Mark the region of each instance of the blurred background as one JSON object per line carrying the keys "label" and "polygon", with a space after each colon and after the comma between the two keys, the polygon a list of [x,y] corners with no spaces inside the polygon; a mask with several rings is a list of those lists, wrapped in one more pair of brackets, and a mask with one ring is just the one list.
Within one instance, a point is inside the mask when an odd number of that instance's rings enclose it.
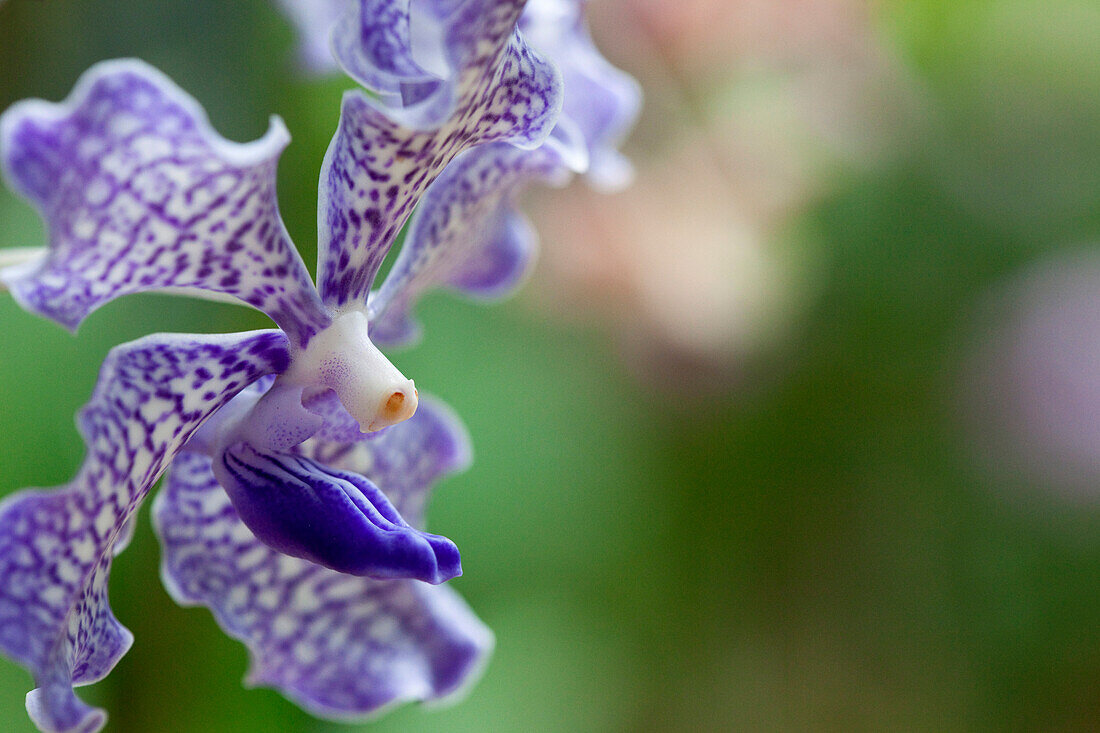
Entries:
{"label": "blurred background", "polygon": [[[532,191],[526,200],[543,236],[543,259],[525,293],[491,309],[437,294],[421,306],[427,336],[419,347],[391,355],[402,371],[455,407],[473,434],[473,469],[440,485],[430,508],[431,528],[456,540],[466,573],[455,585],[496,633],[499,646],[484,678],[463,703],[442,710],[408,706],[360,728],[316,721],[270,690],[243,690],[246,650],[220,633],[207,610],[177,608],[163,591],[146,507],[134,543],[115,563],[111,586],[113,609],[137,641],[107,680],[80,693],[110,710],[110,731],[264,731],[1095,730],[1100,714],[1100,5],[1072,0],[601,0],[590,7],[595,38],[608,57],[643,82],[648,103],[626,148],[638,171],[634,188],[601,195],[578,183],[566,191]],[[283,116],[294,138],[279,168],[282,215],[309,265],[315,260],[317,174],[349,79],[306,75],[298,68],[294,32],[273,3],[262,0],[8,0],[0,5],[0,109],[23,97],[63,98],[84,68],[101,59],[138,55],[163,70],[200,101],[223,136],[242,141],[260,137],[272,112]],[[219,332],[265,327],[264,317],[244,309],[161,296],[132,296],[97,311],[75,337],[0,298],[0,493],[67,482],[83,453],[72,422],[109,347],[154,331]],[[44,230],[29,206],[0,189],[0,247],[42,245]],[[0,731],[31,730],[22,705],[30,676],[0,659]]]}

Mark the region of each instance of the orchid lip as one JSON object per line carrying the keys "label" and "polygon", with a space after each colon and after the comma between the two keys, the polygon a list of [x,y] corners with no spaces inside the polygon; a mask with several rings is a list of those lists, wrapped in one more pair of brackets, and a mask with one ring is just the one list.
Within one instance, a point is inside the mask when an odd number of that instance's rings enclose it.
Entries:
{"label": "orchid lip", "polygon": [[446,538],[420,531],[408,524],[380,489],[363,477],[353,473],[328,468],[304,456],[258,451],[243,441],[227,448],[214,465],[214,472],[243,521],[261,542],[284,554],[304,559],[345,574],[378,578],[410,578],[437,585],[461,574],[461,562],[456,545]]}

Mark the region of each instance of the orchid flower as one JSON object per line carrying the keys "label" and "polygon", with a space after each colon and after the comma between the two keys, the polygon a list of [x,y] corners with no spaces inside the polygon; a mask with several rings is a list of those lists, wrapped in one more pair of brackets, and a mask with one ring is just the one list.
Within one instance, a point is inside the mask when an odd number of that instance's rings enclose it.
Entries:
{"label": "orchid flower", "polygon": [[[248,644],[254,661],[250,681],[274,686],[313,712],[332,717],[360,717],[397,701],[449,697],[470,679],[491,647],[492,636],[452,592],[436,585],[462,572],[454,543],[418,529],[428,484],[464,464],[465,433],[445,408],[429,402],[418,411],[419,393],[371,342],[368,296],[379,266],[416,202],[450,161],[472,146],[500,143],[536,149],[554,128],[562,104],[560,74],[528,47],[516,27],[523,0],[436,0],[424,4],[438,56],[434,73],[402,86],[402,105],[354,91],[344,96],[340,122],[321,169],[317,289],[279,218],[275,189],[276,160],[290,138],[277,117],[264,137],[247,145],[227,142],[212,129],[199,105],[159,72],[136,60],[105,62],[88,71],[65,102],[23,101],[0,116],[0,159],[8,184],[37,207],[47,224],[49,247],[0,270],[0,281],[23,307],[73,329],[97,307],[123,294],[155,290],[242,301],[269,315],[279,329],[231,335],[155,335],[115,348],[104,362],[96,389],[77,419],[88,452],[75,478],[63,488],[17,492],[0,505],[0,649],[32,671],[37,687],[27,697],[28,713],[44,731],[96,731],[106,715],[80,701],[71,688],[104,678],[133,640],[109,609],[106,586],[113,557],[126,545],[139,504],[172,464],[155,515],[165,551],[163,579],[177,601],[210,606],[225,631]],[[362,0],[355,12],[387,22],[342,50],[341,62],[351,70],[361,58],[385,58],[394,68],[413,59],[400,29],[408,22],[407,4],[394,0],[391,15],[377,15],[378,1]]]}
{"label": "orchid flower", "polygon": [[[407,345],[420,335],[410,312],[418,296],[439,286],[487,301],[510,295],[529,273],[537,247],[537,235],[528,220],[515,207],[516,199],[532,181],[560,187],[581,172],[597,190],[615,190],[630,182],[632,167],[617,149],[639,113],[641,93],[635,80],[606,61],[594,46],[583,18],[587,0],[530,0],[518,22],[529,44],[558,68],[562,74],[563,109],[548,137],[536,148],[501,142],[478,146],[461,154],[428,189],[410,223],[404,246],[383,286],[369,297],[374,342],[389,346]],[[390,104],[400,106],[418,98],[418,90],[438,67],[439,53],[433,53],[431,4],[376,0],[357,4],[349,0],[286,0],[281,3],[300,30],[302,54],[313,71],[325,70],[325,51],[330,45],[329,68],[338,66]],[[333,23],[343,9],[343,21]]]}

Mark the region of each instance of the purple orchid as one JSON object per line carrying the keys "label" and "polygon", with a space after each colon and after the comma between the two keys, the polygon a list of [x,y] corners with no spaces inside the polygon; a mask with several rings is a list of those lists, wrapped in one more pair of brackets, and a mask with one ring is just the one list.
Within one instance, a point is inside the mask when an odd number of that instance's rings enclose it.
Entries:
{"label": "purple orchid", "polygon": [[[119,295],[155,290],[242,301],[268,314],[280,329],[232,335],[154,335],[112,350],[78,422],[88,453],[73,482],[53,490],[22,490],[0,504],[0,650],[32,670],[38,687],[27,696],[28,713],[44,731],[96,731],[106,715],[78,700],[72,688],[104,678],[133,640],[109,610],[107,583],[112,558],[127,544],[133,515],[156,481],[172,465],[154,513],[164,548],[164,581],[178,602],[209,606],[226,632],[248,644],[254,661],[249,681],[272,686],[321,716],[360,717],[402,700],[448,698],[474,677],[492,645],[492,636],[453,592],[439,584],[462,572],[454,543],[420,529],[428,486],[467,462],[466,434],[444,406],[420,398],[414,387],[373,344],[368,298],[378,268],[415,204],[453,158],[481,144],[537,149],[553,130],[562,106],[560,73],[531,50],[517,29],[523,0],[443,0],[421,3],[437,45],[433,72],[410,81],[404,65],[415,61],[407,41],[408,2],[360,0],[356,17],[386,19],[345,49],[349,70],[357,59],[382,59],[402,103],[349,91],[320,175],[317,289],[284,229],[275,198],[275,167],[289,136],[277,118],[264,138],[249,144],[228,143],[211,128],[200,106],[159,72],[136,60],[101,63],[86,73],[64,103],[22,102],[0,116],[0,160],[8,183],[39,209],[48,226],[49,246],[0,271],[0,281],[23,307],[73,329],[95,309]],[[472,280],[503,266],[480,259],[469,266]]]}
{"label": "purple orchid", "polygon": [[[515,207],[515,200],[532,181],[562,187],[576,173],[583,173],[594,188],[607,191],[625,186],[633,174],[629,163],[617,150],[638,114],[642,95],[635,80],[606,61],[594,46],[584,21],[585,0],[530,0],[518,22],[528,43],[561,70],[564,106],[551,132],[537,148],[501,142],[478,146],[461,154],[428,189],[411,221],[404,246],[383,286],[369,297],[374,342],[394,347],[415,341],[420,330],[410,314],[418,296],[442,286],[482,300],[494,300],[511,294],[528,275],[538,245],[534,228]],[[395,109],[414,108],[419,116],[432,107],[417,104],[426,88],[431,89],[442,66],[438,28],[432,12],[438,4],[389,0],[355,3],[350,0],[310,0],[297,3],[291,15],[299,27],[303,51],[312,59],[311,70],[324,70],[322,50],[331,45],[330,68],[340,67]],[[332,23],[341,7],[348,13],[340,23]],[[437,125],[440,120],[430,116],[419,123]],[[317,10],[305,19],[303,7]]]}

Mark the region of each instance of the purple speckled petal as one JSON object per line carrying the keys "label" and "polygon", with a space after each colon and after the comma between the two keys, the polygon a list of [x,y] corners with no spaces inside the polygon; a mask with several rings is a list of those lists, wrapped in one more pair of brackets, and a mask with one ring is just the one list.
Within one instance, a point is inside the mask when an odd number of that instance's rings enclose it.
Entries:
{"label": "purple speckled petal", "polygon": [[569,167],[557,148],[547,145],[529,152],[505,143],[478,146],[460,155],[428,189],[409,228],[403,248],[381,288],[370,299],[371,338],[376,344],[393,346],[409,343],[420,331],[409,313],[419,295],[434,287],[448,286],[483,299],[500,298],[515,290],[528,271],[536,246],[536,235],[524,217],[514,210],[515,199],[528,182],[539,180],[559,186],[569,179]]}
{"label": "purple speckled petal", "polygon": [[452,93],[433,93],[429,99],[411,107],[381,111],[379,102],[355,91],[345,95],[339,129],[330,146],[320,175],[318,284],[324,301],[334,308],[365,301],[377,270],[420,195],[455,156],[471,146],[503,140],[525,148],[538,147],[551,132],[562,102],[559,73],[530,50],[513,26],[523,3],[482,0],[467,0],[448,17],[448,35],[463,62],[455,83],[446,86]]}
{"label": "purple speckled petal", "polygon": [[[214,477],[208,457],[186,452],[176,460],[154,505],[154,522],[163,546],[162,576],[170,593],[180,604],[209,606],[223,629],[249,646],[252,662],[248,682],[273,687],[316,715],[341,719],[367,716],[398,702],[453,697],[475,680],[494,644],[491,633],[452,589],[409,580],[376,580],[340,574],[312,563],[277,553],[255,539],[242,522]],[[465,434],[447,410],[426,399],[412,419],[369,437],[356,432],[354,446],[334,439],[344,434],[339,402],[323,400],[312,406],[334,422],[301,448],[315,460],[329,455],[345,470],[365,471],[404,512],[422,506],[430,481],[464,464],[467,453]],[[391,491],[390,479],[400,485]]]}
{"label": "purple speckled petal", "polygon": [[334,58],[340,58],[350,74],[365,87],[379,95],[388,105],[403,106],[412,104],[439,85],[439,77],[421,66],[414,57],[410,23],[410,0],[344,0],[344,7],[350,12],[348,17],[332,30],[332,45]]}
{"label": "purple speckled petal", "polygon": [[619,189],[630,181],[632,173],[630,163],[616,150],[633,125],[640,110],[642,97],[640,86],[631,76],[611,65],[599,52],[592,40],[583,17],[587,0],[531,0],[520,21],[520,28],[532,46],[556,64],[562,73],[565,92],[562,119],[570,121],[579,128],[588,150],[589,166],[587,177],[593,186],[605,190]]}
{"label": "purple speckled petal", "polygon": [[270,315],[282,329],[304,341],[330,321],[280,218],[276,200],[276,163],[290,136],[277,118],[266,136],[250,144],[236,144],[222,139],[210,126],[199,104],[157,71],[137,60],[99,63],[82,76],[69,99],[57,105],[34,99],[16,104],[0,118],[0,156],[8,182],[40,210],[49,230],[49,249],[42,258],[4,270],[0,277],[23,306],[74,329],[90,312],[116,296],[165,287],[196,288],[235,296]]}
{"label": "purple speckled petal", "polygon": [[155,335],[113,349],[105,361],[93,396],[79,415],[78,424],[88,448],[84,463],[70,485],[52,490],[25,490],[5,499],[0,508],[0,650],[31,670],[39,687],[28,696],[28,709],[38,726],[45,731],[97,730],[104,718],[103,712],[91,709],[76,698],[71,688],[102,679],[128,648],[133,638],[112,615],[107,598],[107,581],[116,543],[127,538],[127,523],[159,475],[199,426],[235,394],[262,375],[287,368],[288,342],[277,330],[224,336]]}
{"label": "purple speckled petal", "polygon": [[421,130],[436,129],[455,117],[456,109],[468,105],[486,81],[496,73],[501,54],[527,57],[529,52],[515,28],[526,0],[357,0],[355,12],[333,32],[333,49],[336,59],[348,74],[395,108],[389,111],[401,124]]}

